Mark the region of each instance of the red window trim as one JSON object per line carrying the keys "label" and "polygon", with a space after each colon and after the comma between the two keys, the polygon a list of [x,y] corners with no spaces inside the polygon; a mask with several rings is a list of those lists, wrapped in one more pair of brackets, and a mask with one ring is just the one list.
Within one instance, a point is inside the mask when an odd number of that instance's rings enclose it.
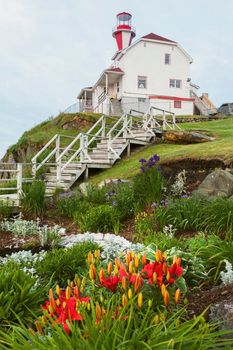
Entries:
{"label": "red window trim", "polygon": [[177,97],[173,96],[168,96],[156,95],[152,95],[148,97],[150,98],[148,99],[155,99],[170,100],[177,101],[175,100],[180,101],[187,101],[194,102],[194,98]]}

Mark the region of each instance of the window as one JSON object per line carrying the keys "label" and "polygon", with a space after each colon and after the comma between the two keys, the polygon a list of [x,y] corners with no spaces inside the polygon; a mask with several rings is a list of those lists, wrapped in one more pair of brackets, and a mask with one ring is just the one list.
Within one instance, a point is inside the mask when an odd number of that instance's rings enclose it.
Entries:
{"label": "window", "polygon": [[165,53],[165,63],[166,65],[170,65],[171,63],[171,55],[167,53]]}
{"label": "window", "polygon": [[138,98],[138,102],[141,103],[145,103],[146,102],[146,98]]}
{"label": "window", "polygon": [[147,77],[145,76],[138,76],[138,88],[142,89],[146,89],[147,87]]}
{"label": "window", "polygon": [[170,78],[169,84],[170,88],[181,88],[181,80],[171,79]]}
{"label": "window", "polygon": [[174,108],[181,108],[182,107],[181,102],[182,101],[174,101]]}

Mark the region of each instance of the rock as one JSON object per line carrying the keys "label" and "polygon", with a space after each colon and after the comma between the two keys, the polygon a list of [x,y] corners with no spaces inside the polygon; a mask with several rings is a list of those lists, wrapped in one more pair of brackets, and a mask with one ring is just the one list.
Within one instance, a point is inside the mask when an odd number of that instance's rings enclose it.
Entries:
{"label": "rock", "polygon": [[[233,300],[229,300],[227,301],[223,301],[217,304],[212,305],[210,309],[210,319],[214,322],[223,322],[219,324],[219,328],[224,331],[231,330],[233,330]],[[233,336],[233,331],[228,334],[224,334],[224,338],[232,338]]]}
{"label": "rock", "polygon": [[201,184],[199,185],[198,189],[193,192],[194,195],[206,198],[219,197],[230,197],[233,193],[233,175],[229,172],[225,170],[216,170],[207,176]]}
{"label": "rock", "polygon": [[86,182],[84,182],[80,184],[79,187],[79,188],[81,192],[84,196],[87,196],[88,190],[88,186],[89,188],[90,184]]}
{"label": "rock", "polygon": [[169,142],[176,143],[186,144],[199,143],[211,141],[215,140],[214,139],[214,138],[201,133],[196,132],[176,131],[165,131],[163,135],[164,135],[164,140]]}
{"label": "rock", "polygon": [[124,183],[131,183],[131,181],[130,180],[116,179],[106,179],[102,181],[98,184],[98,187],[103,188],[103,187],[108,185],[111,184],[118,185]]}

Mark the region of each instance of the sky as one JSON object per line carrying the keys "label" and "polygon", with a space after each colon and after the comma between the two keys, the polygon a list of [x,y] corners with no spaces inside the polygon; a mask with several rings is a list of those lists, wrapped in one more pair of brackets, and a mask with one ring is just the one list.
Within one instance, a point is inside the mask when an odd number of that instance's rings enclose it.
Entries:
{"label": "sky", "polygon": [[116,50],[116,44],[111,34],[116,21],[116,14],[123,11],[130,12],[133,16],[133,24],[136,28],[138,38],[151,32],[164,36],[179,42],[193,58],[194,62],[191,66],[191,73],[192,81],[201,87],[201,92],[208,92],[211,98],[217,106],[225,102],[233,102],[233,27],[232,23],[233,15],[233,0],[197,0],[193,1],[181,0],[167,0],[163,1],[151,0],[43,0],[0,0],[0,156],[0,160],[8,147],[16,142],[23,132],[52,116],[56,115],[75,102],[77,95],[82,87],[92,85],[97,79],[102,70],[110,65],[112,57]]}

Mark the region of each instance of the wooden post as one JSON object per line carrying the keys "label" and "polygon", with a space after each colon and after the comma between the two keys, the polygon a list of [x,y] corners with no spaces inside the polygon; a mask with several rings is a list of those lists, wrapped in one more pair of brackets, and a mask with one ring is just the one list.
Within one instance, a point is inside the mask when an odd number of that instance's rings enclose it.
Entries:
{"label": "wooden post", "polygon": [[57,135],[56,142],[56,153],[55,158],[56,156],[56,162],[58,158],[59,158],[60,152],[60,135]]}
{"label": "wooden post", "polygon": [[166,118],[165,111],[163,111],[163,129],[167,128],[166,127]]}
{"label": "wooden post", "polygon": [[87,166],[85,170],[84,177],[85,181],[88,180],[89,174],[89,169]]}
{"label": "wooden post", "polygon": [[18,163],[17,166],[17,199],[20,203],[21,196],[22,194],[22,190],[23,174],[23,165],[20,163]]}
{"label": "wooden post", "polygon": [[101,118],[103,118],[102,121],[102,137],[105,137],[106,131],[106,116],[105,115]]}
{"label": "wooden post", "polygon": [[131,147],[130,142],[128,142],[127,151],[127,155],[129,158],[131,151]]}

